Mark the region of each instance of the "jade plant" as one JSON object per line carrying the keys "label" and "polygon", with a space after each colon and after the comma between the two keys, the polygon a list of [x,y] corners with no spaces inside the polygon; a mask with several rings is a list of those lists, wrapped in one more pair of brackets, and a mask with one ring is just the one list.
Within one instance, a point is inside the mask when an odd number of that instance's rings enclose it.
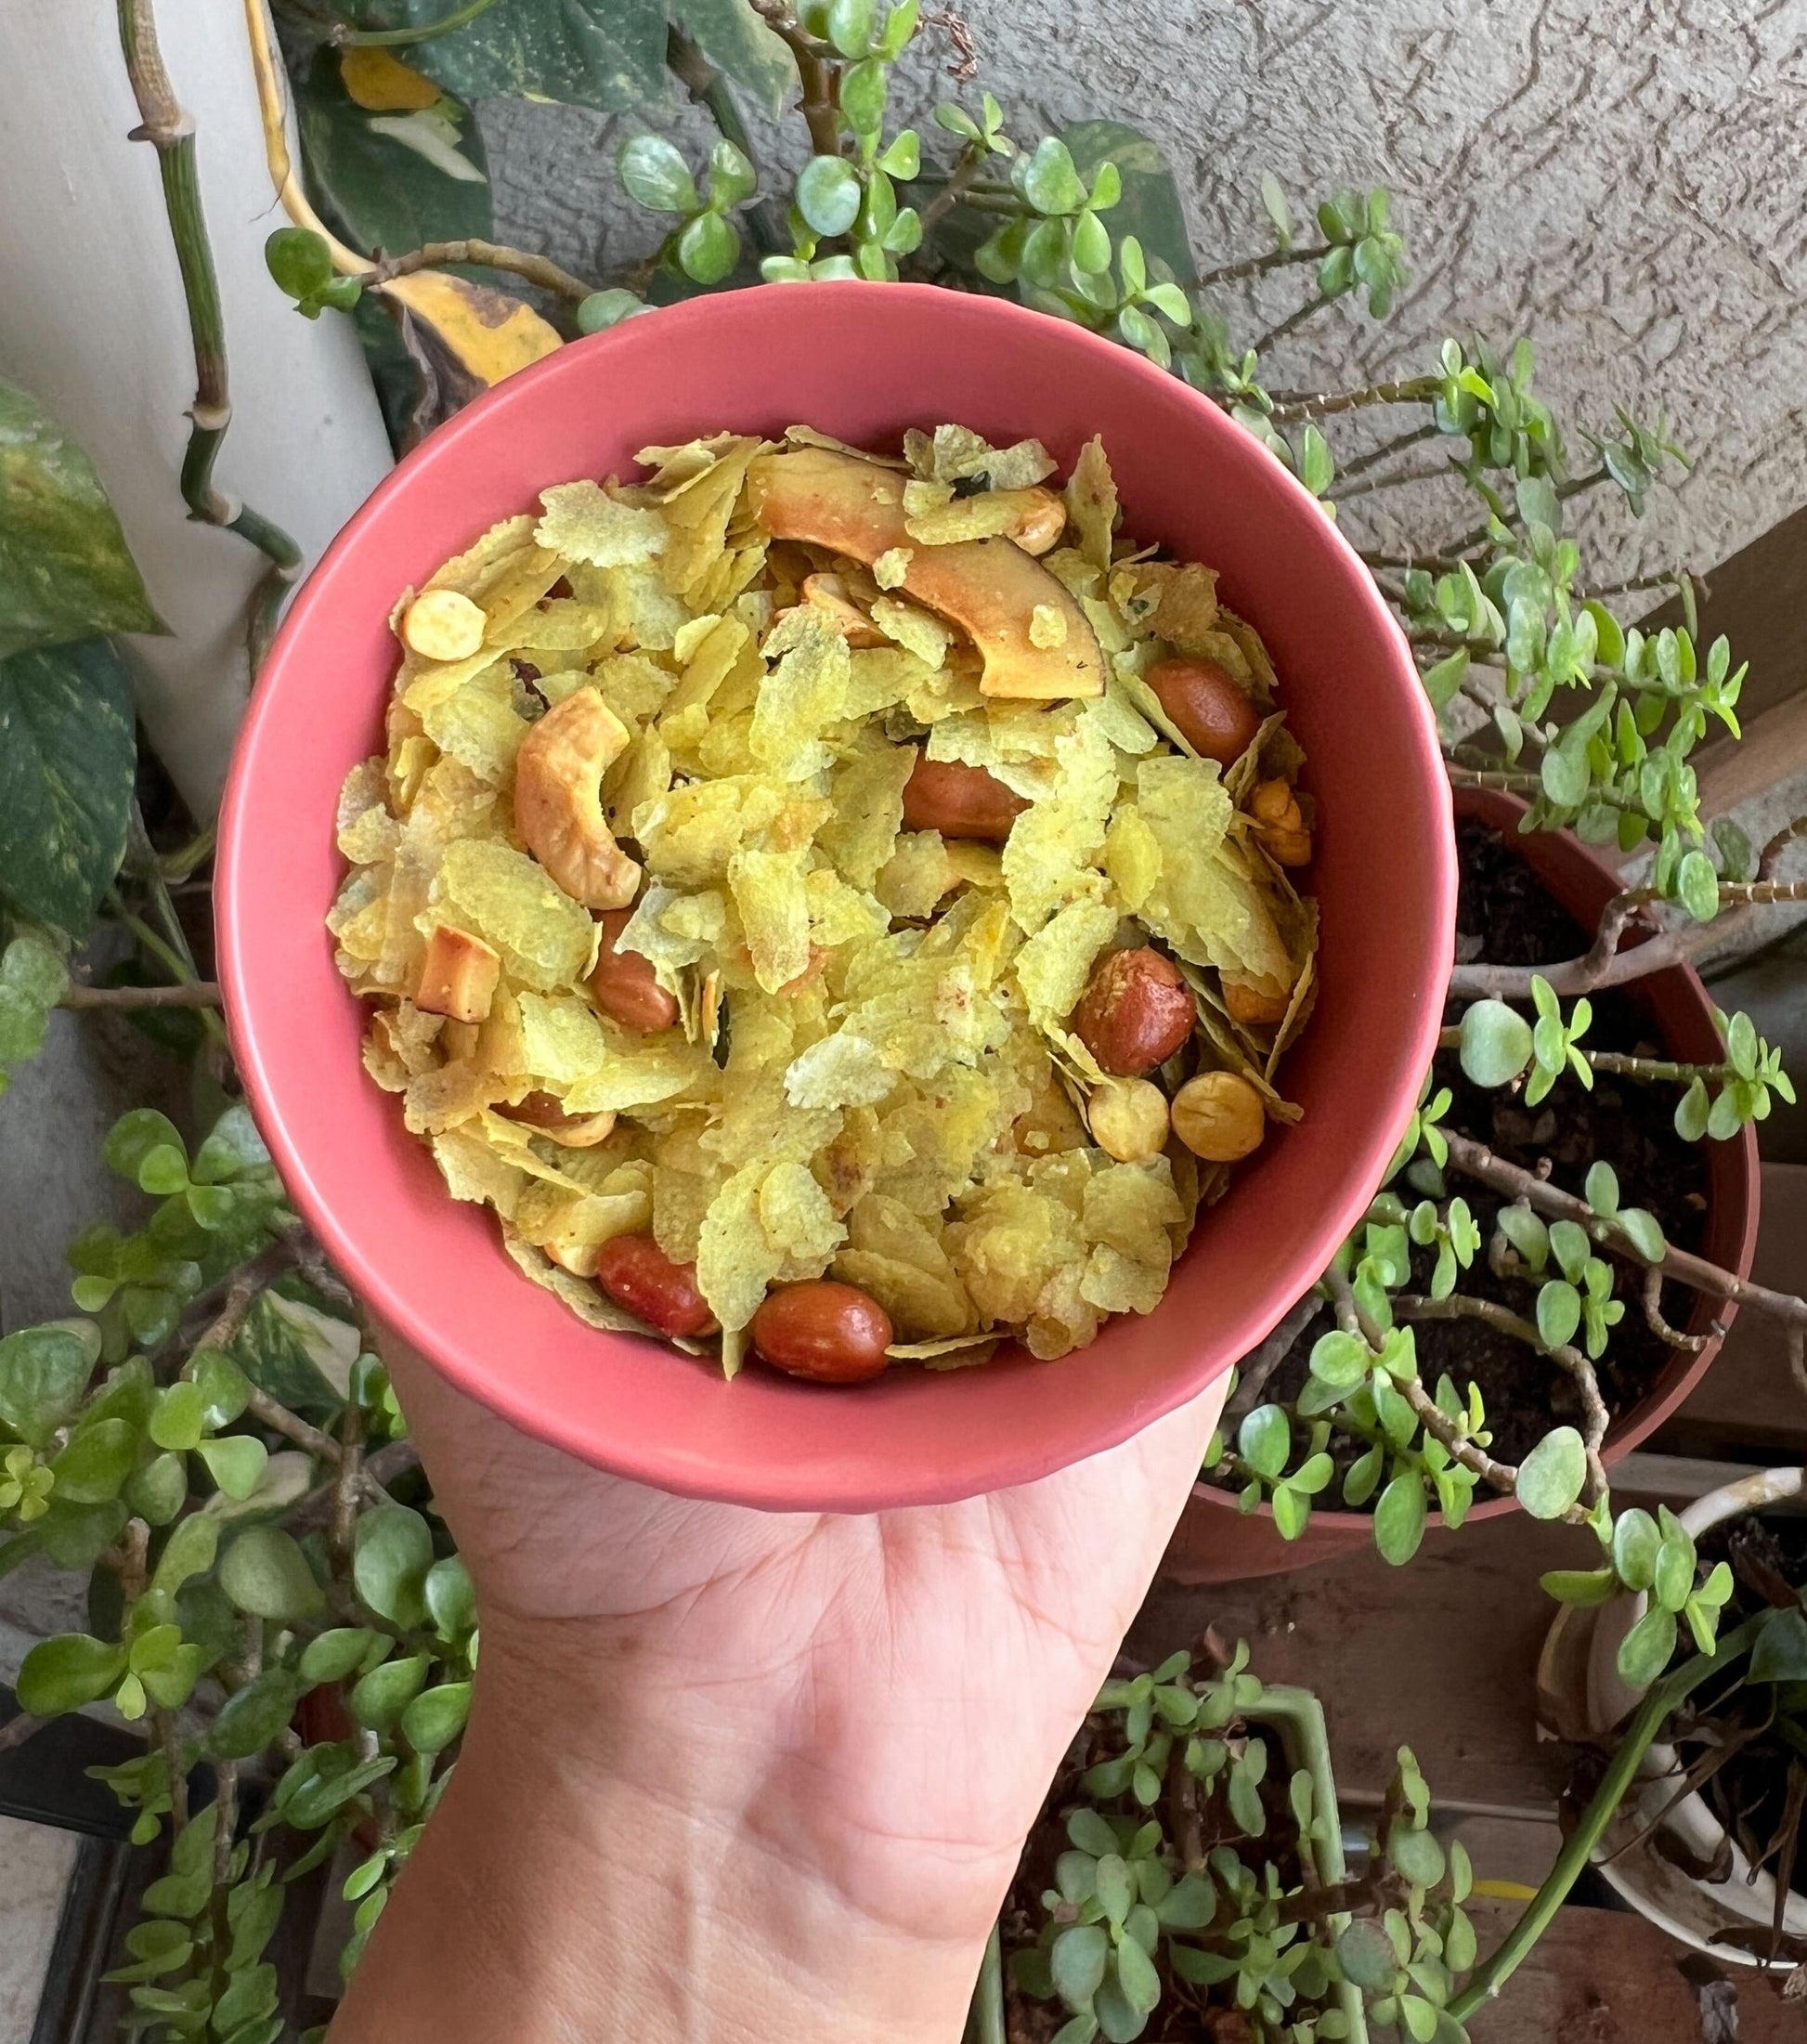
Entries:
{"label": "jade plant", "polygon": [[1186,1651],[1105,1685],[1033,1833],[1001,1925],[1011,1997],[1059,2011],[1058,2027],[1033,2030],[1058,2044],[1128,2044],[1155,2024],[1164,2002],[1193,2012],[1202,2026],[1212,2010],[1242,2018],[1239,2028],[1199,2030],[1302,2044],[1363,2036],[1365,2016],[1419,2040],[1462,2037],[1447,2009],[1476,1959],[1476,1931],[1463,1907],[1473,1875],[1460,1842],[1444,1847],[1430,1829],[1430,1794],[1410,1751],[1402,1748],[1363,1868],[1347,1873],[1320,1709],[1305,1691],[1263,1688],[1243,1645],[1214,1669]]}
{"label": "jade plant", "polygon": [[[305,316],[354,318],[401,438],[562,341],[699,292],[816,278],[911,279],[1005,294],[1105,334],[1186,380],[1268,445],[1353,536],[1416,652],[1454,781],[1524,796],[1528,829],[1564,829],[1648,861],[1579,955],[1535,970],[1462,962],[1446,1048],[1469,1082],[1538,1108],[1598,1074],[1670,1091],[1683,1137],[1721,1140],[1792,1093],[1747,1017],[1724,1017],[1717,1062],[1658,1061],[1594,1047],[1590,997],[1701,950],[1760,905],[1807,898],[1781,868],[1802,821],[1756,853],[1729,820],[1704,821],[1690,753],[1712,729],[1735,735],[1741,674],[1722,640],[1701,648],[1686,568],[1607,588],[1586,577],[1567,507],[1597,491],[1633,515],[1683,457],[1664,425],[1621,416],[1570,443],[1535,388],[1532,344],[1445,338],[1417,373],[1342,391],[1287,388],[1270,363],[1306,321],[1387,316],[1407,271],[1386,192],[1338,190],[1298,211],[1272,176],[1251,200],[1257,245],[1200,257],[1160,150],[1118,119],[1026,133],[982,86],[965,24],[879,0],[672,0],[669,10],[476,0],[422,24],[410,0],[281,0],[281,53],[254,8],[249,25],[275,188],[292,223],[271,237],[268,267]],[[89,1630],[44,1641],[26,1660],[7,1744],[58,1712],[108,1705],[145,1731],[145,1753],[109,1774],[144,1843],[166,1835],[171,1856],[127,1939],[134,2026],[144,2035],[265,2044],[282,2029],[267,1947],[296,1875],[344,1848],[358,1950],[454,1763],[476,1648],[475,1611],[358,1308],[289,1207],[238,1095],[204,945],[212,826],[187,818],[135,741],[124,671],[106,635],[158,624],[92,467],[29,394],[0,387],[0,452],[28,488],[0,491],[0,715],[32,737],[0,760],[0,1079],[38,1054],[55,1009],[114,1010],[190,1072],[198,1143],[149,1106],[124,1115],[105,1159],[150,1202],[136,1228],[91,1228],[71,1246],[72,1316],[0,1340],[0,1572],[33,1556],[90,1578]],[[1514,1166],[1448,1125],[1450,1089],[1429,1081],[1388,1181],[1320,1285],[1335,1317],[1298,1391],[1264,1400],[1281,1350],[1249,1358],[1211,1465],[1294,1535],[1324,1501],[1372,1504],[1382,1551],[1407,1561],[1433,1514],[1454,1525],[1484,1491],[1592,1530],[1597,1565],[1548,1579],[1572,1601],[1647,1588],[1652,1610],[1625,1646],[1627,1676],[1658,1681],[1631,1744],[1747,1639],[1714,1635],[1729,1586],[1670,1516],[1616,1509],[1606,1482],[1600,1367],[1629,1323],[1687,1345],[1663,1316],[1665,1282],[1781,1318],[1800,1373],[1807,1308],[1682,1250],[1603,1158],[1552,1176]],[[1106,1690],[1065,1815],[1069,1848],[1022,1907],[1019,1991],[1046,1997],[1069,2037],[1135,2035],[1164,1996],[1242,2009],[1260,2037],[1346,2036],[1351,2004],[1418,2038],[1450,2037],[1530,1948],[1633,1775],[1624,1748],[1544,1888],[1497,1954],[1476,1964],[1460,1857],[1435,1845],[1416,1770],[1403,1758],[1372,1867],[1328,1882],[1331,1805],[1309,1776],[1285,1780],[1241,1660],[1197,1677],[1178,1660]],[[618,160],[622,189],[651,222],[646,254],[604,277],[499,243],[472,99],[562,98],[638,117]],[[197,390],[181,498],[268,564],[248,631],[254,667],[299,566],[287,535],[213,482],[229,421],[227,341],[195,176],[198,136],[159,57],[150,0],[120,0],[122,45],[146,140],[158,151],[196,346]],[[1514,1465],[1496,1458],[1479,1390],[1420,1373],[1416,1329],[1463,1317],[1510,1336],[1538,1383],[1569,1382],[1583,1423],[1554,1426]],[[1419,480],[1428,454],[1470,506],[1450,533],[1405,554],[1358,545],[1369,499]],[[954,86],[924,134],[890,119],[895,65],[926,50]],[[707,149],[665,135],[676,88],[714,124]],[[1635,610],[1669,592],[1684,622],[1643,631]],[[1296,300],[1264,327],[1249,307],[1292,279]],[[1480,1268],[1513,1287],[1513,1306],[1469,1289]],[[292,92],[303,150],[297,176],[281,117]]]}

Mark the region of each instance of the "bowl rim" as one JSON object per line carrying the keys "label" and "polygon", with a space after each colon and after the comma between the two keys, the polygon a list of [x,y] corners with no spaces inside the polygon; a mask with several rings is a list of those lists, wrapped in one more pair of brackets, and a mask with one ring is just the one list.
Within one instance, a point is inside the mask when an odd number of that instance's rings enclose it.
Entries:
{"label": "bowl rim", "polygon": [[[843,1464],[815,1469],[803,1486],[789,1467],[766,1460],[732,1463],[670,1437],[611,1438],[604,1460],[592,1429],[572,1423],[566,1410],[524,1390],[520,1378],[444,1355],[413,1291],[364,1245],[362,1230],[342,1222],[315,1185],[294,1108],[270,1085],[239,938],[246,913],[239,882],[256,843],[246,791],[259,770],[274,704],[294,649],[310,636],[314,613],[332,598],[335,570],[428,461],[443,463],[543,383],[572,374],[575,361],[644,341],[640,318],[567,344],[483,393],[406,453],[338,532],[302,583],[267,653],[233,749],[220,814],[214,916],[228,1035],[246,1093],[289,1194],[351,1288],[383,1324],[412,1343],[452,1385],[526,1433],[612,1473],[674,1493],[774,1508],[859,1512],[945,1503],[1035,1479],[1113,1447],[1210,1388],[1234,1361],[1200,1382],[1176,1369],[1153,1393],[1120,1400],[1109,1426],[1090,1426],[1083,1442],[1000,1441],[986,1451],[987,1471],[914,1465],[889,1471],[882,1482],[855,1479]],[[1387,651],[1401,680],[1417,670],[1404,633],[1352,548],[1294,473],[1204,394],[1118,342],[1008,300],[925,284],[835,280],[784,285],[786,306],[865,301],[876,309],[910,304],[994,324],[1003,346],[1018,337],[1071,350],[1076,375],[1092,363],[1171,402],[1176,389],[1196,405],[1203,432],[1239,435],[1268,463],[1280,498],[1297,520],[1315,519],[1344,563],[1346,597]],[[1354,1226],[1416,1105],[1417,1080],[1403,1075],[1428,1068],[1452,957],[1457,879],[1447,781],[1429,699],[1416,687],[1401,693],[1398,736],[1409,782],[1443,788],[1444,846],[1426,882],[1431,918],[1444,934],[1441,959],[1400,1019],[1405,1050],[1387,1112],[1375,1120],[1367,1170],[1347,1172],[1340,1195],[1327,1200],[1304,1239],[1333,1245]],[[757,286],[657,307],[657,332],[708,325]],[[1292,1303],[1277,1292],[1254,1321],[1259,1341]]]}

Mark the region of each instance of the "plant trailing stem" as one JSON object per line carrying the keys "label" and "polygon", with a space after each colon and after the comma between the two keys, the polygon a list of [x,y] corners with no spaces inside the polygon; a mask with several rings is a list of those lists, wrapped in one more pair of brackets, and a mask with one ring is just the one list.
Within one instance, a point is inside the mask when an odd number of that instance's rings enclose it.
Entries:
{"label": "plant trailing stem", "polygon": [[1723,1636],[1711,1655],[1696,1656],[1656,1684],[1644,1697],[1597,1789],[1536,1894],[1506,1937],[1449,2004],[1449,2016],[1464,2024],[1492,1999],[1541,1937],[1592,1857],[1616,1811],[1636,1778],[1640,1764],[1669,1717],[1704,1681],[1729,1664],[1749,1647],[1761,1620],[1749,1620]]}
{"label": "plant trailing stem", "polygon": [[1335,299],[1316,294],[1257,337],[1251,345],[1257,355],[1291,334],[1313,317],[1336,303]]}
{"label": "plant trailing stem", "polygon": [[71,1010],[110,1009],[129,1011],[149,1009],[190,1008],[219,1008],[222,994],[216,983],[197,981],[176,985],[98,987],[72,983],[58,1005]]}
{"label": "plant trailing stem", "polygon": [[186,302],[194,354],[196,390],[189,414],[192,425],[181,472],[181,490],[191,520],[229,529],[259,550],[271,564],[254,598],[248,633],[250,662],[254,676],[289,590],[300,573],[303,557],[294,540],[277,525],[214,487],[214,470],[231,421],[225,332],[217,280],[200,197],[193,122],[176,98],[158,44],[152,0],[117,0],[118,25],[125,65],[141,120],[130,137],[149,142],[155,150]]}
{"label": "plant trailing stem", "polygon": [[455,32],[470,24],[495,4],[495,0],[465,0],[465,4],[431,22],[384,30],[362,30],[342,22],[335,23],[326,39],[336,46],[401,47],[410,46]]}
{"label": "plant trailing stem", "polygon": [[1352,391],[1334,393],[1276,393],[1270,416],[1275,423],[1291,423],[1372,406],[1432,401],[1441,387],[1441,379],[1429,375],[1383,382]]}
{"label": "plant trailing stem", "polygon": [[[1618,984],[1683,961],[1724,935],[1733,923],[1696,923],[1661,931],[1644,944],[1620,950],[1618,942],[1628,923],[1642,909],[1664,898],[1652,888],[1633,888],[1617,894],[1604,908],[1592,945],[1580,957],[1538,969],[1482,964],[1457,965],[1450,978],[1450,998],[1530,998],[1532,979],[1540,977],[1558,995],[1574,995]],[[1717,894],[1722,906],[1746,906],[1807,901],[1807,880],[1784,881],[1763,879],[1748,882],[1720,882]]]}
{"label": "plant trailing stem", "polygon": [[1401,1293],[1395,1300],[1396,1309],[1411,1321],[1478,1320],[1528,1346],[1554,1361],[1576,1385],[1586,1426],[1583,1436],[1590,1478],[1589,1504],[1596,1502],[1609,1487],[1599,1452],[1611,1421],[1590,1359],[1571,1344],[1546,1342],[1536,1324],[1496,1302],[1456,1293],[1442,1299]]}
{"label": "plant trailing stem", "polygon": [[1220,267],[1201,276],[1193,289],[1198,291],[1266,274],[1286,267],[1318,263],[1331,252],[1327,243],[1307,247],[1291,247],[1276,250],[1260,256],[1247,258]]}
{"label": "plant trailing stem", "polygon": [[988,153],[982,145],[968,142],[961,150],[942,188],[920,212],[923,241],[965,194],[985,161]]}
{"label": "plant trailing stem", "polygon": [[1798,1374],[1807,1339],[1807,1300],[1756,1284],[1667,1243],[1660,1257],[1651,1258],[1636,1246],[1617,1218],[1601,1215],[1589,1203],[1495,1155],[1482,1144],[1445,1129],[1450,1165],[1460,1173],[1525,1203],[1546,1216],[1572,1220],[1583,1227],[1592,1240],[1644,1269],[1658,1269],[1661,1275],[1712,1297],[1733,1300],[1782,1321]]}
{"label": "plant trailing stem", "polygon": [[[1442,1444],[1453,1460],[1496,1490],[1509,1495],[1515,1492],[1517,1467],[1491,1458],[1477,1443],[1463,1436],[1416,1377],[1394,1380],[1424,1428]],[[1320,1281],[1334,1305],[1340,1327],[1362,1339],[1377,1357],[1385,1343],[1383,1330],[1361,1309],[1347,1277],[1332,1265]],[[1584,1523],[1585,1516],[1571,1508]]]}
{"label": "plant trailing stem", "polygon": [[[1437,436],[1439,428],[1433,423],[1410,429],[1382,443],[1343,464],[1340,470],[1339,480],[1345,483],[1361,475],[1393,456],[1424,441]],[[1377,565],[1386,566],[1426,565],[1380,558]],[[1363,553],[1361,557],[1372,565],[1376,565],[1372,557]]]}
{"label": "plant trailing stem", "polygon": [[542,255],[478,239],[429,243],[399,255],[379,260],[362,281],[373,288],[393,280],[427,269],[461,263],[490,267],[512,273],[576,303],[592,294],[594,288]]}

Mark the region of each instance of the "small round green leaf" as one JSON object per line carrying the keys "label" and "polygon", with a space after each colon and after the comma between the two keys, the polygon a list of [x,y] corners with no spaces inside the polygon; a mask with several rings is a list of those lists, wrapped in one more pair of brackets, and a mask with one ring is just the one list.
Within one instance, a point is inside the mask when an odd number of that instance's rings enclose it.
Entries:
{"label": "small round green leaf", "polygon": [[358,1680],[346,1699],[352,1715],[358,1722],[378,1731],[386,1729],[397,1720],[405,1707],[420,1694],[431,1664],[426,1655],[419,1654],[384,1662]]}
{"label": "small round green leaf", "polygon": [[14,1690],[20,1708],[36,1717],[56,1716],[79,1708],[110,1693],[127,1666],[127,1652],[124,1644],[102,1641],[85,1634],[55,1635],[33,1646],[24,1657]]}
{"label": "small round green leaf", "polygon": [[1278,1478],[1284,1469],[1291,1446],[1291,1424],[1285,1410],[1271,1402],[1255,1408],[1242,1420],[1238,1434],[1238,1451],[1248,1465],[1268,1480]]}
{"label": "small round green leaf", "polygon": [[1460,1058],[1463,1072],[1476,1085],[1490,1087],[1504,1086],[1518,1077],[1531,1060],[1533,1042],[1532,1024],[1504,1002],[1483,998],[1465,1011],[1461,1026]]}
{"label": "small round green leaf", "polygon": [[1388,1482],[1376,1506],[1374,1516],[1374,1536],[1378,1549],[1388,1562],[1399,1567],[1411,1559],[1421,1543],[1426,1517],[1426,1504],[1423,1480],[1415,1470],[1401,1470]]}
{"label": "small round green leaf", "polygon": [[240,1531],[220,1559],[219,1582],[228,1597],[241,1611],[265,1619],[286,1621],[310,1617],[324,1608],[324,1599],[301,1548],[292,1536],[274,1525],[254,1525]]}
{"label": "small round green leaf", "polygon": [[405,1506],[387,1504],[361,1515],[354,1537],[353,1582],[366,1605],[377,1615],[406,1630],[420,1623],[424,1614],[422,1582],[433,1559],[431,1532],[421,1515]]}
{"label": "small round green leaf", "polygon": [[1359,1335],[1339,1329],[1327,1332],[1315,1343],[1308,1358],[1311,1375],[1337,1389],[1349,1389],[1365,1381],[1373,1366],[1373,1354]]}
{"label": "small round green leaf", "polygon": [[1684,853],[1676,875],[1675,889],[1677,897],[1696,921],[1704,923],[1713,919],[1719,909],[1719,877],[1707,854],[1696,849]]}
{"label": "small round green leaf", "polygon": [[618,155],[618,171],[626,192],[638,203],[654,211],[682,213],[693,211],[699,203],[693,176],[681,152],[666,138],[649,134],[631,137]]}
{"label": "small round green leaf", "polygon": [[458,1639],[470,1631],[476,1621],[476,1606],[474,1593],[466,1566],[459,1556],[451,1556],[434,1562],[423,1579],[423,1595],[426,1608],[442,1638]]}
{"label": "small round green leaf", "polygon": [[693,280],[705,286],[719,283],[732,272],[739,255],[739,237],[734,226],[719,213],[706,210],[687,223],[678,240],[676,253],[680,267]]}
{"label": "small round green leaf", "polygon": [[405,1708],[401,1716],[401,1733],[417,1752],[436,1753],[451,1744],[463,1729],[468,1717],[473,1687],[469,1682],[443,1683],[421,1692]]}
{"label": "small round green leaf", "polygon": [[208,1732],[207,1751],[218,1760],[248,1759],[274,1742],[289,1725],[299,1699],[302,1686],[287,1668],[266,1670],[231,1696],[222,1707]]}
{"label": "small round green leaf", "polygon": [[1546,1345],[1554,1347],[1569,1342],[1579,1327],[1581,1311],[1580,1295],[1574,1285],[1562,1279],[1554,1279],[1540,1286],[1536,1302],[1536,1320],[1540,1334]]}
{"label": "small round green leaf", "polygon": [[1559,1517],[1578,1500],[1588,1472],[1583,1439],[1574,1427],[1566,1426],[1554,1428],[1539,1441],[1519,1465],[1515,1490],[1520,1504],[1534,1517],[1546,1520]]}
{"label": "small round green leaf", "polygon": [[861,182],[851,165],[841,158],[817,155],[809,161],[799,175],[796,186],[796,202],[807,225],[819,236],[828,237],[846,233],[858,215],[863,197]]}
{"label": "small round green leaf", "polygon": [[653,310],[632,292],[618,287],[593,293],[579,302],[575,316],[579,331],[586,334],[602,332],[624,319]]}
{"label": "small round green leaf", "polygon": [[327,1630],[309,1642],[302,1652],[299,1666],[301,1675],[310,1686],[343,1681],[358,1667],[377,1635],[371,1629],[349,1627]]}
{"label": "small round green leaf", "polygon": [[1617,1658],[1617,1670],[1622,1680],[1633,1688],[1644,1689],[1659,1678],[1670,1660],[1675,1647],[1677,1625],[1674,1614],[1654,1604],[1631,1630],[1620,1644]]}
{"label": "small round green leaf", "polygon": [[263,1477],[269,1457],[262,1442],[248,1436],[237,1435],[202,1441],[197,1452],[220,1491],[235,1501],[246,1500],[254,1492]]}
{"label": "small round green leaf", "polygon": [[1076,2011],[1086,2010],[1102,1981],[1110,1947],[1107,1933],[1098,1923],[1068,1926],[1055,1940],[1048,1957],[1055,1991],[1069,2008]]}
{"label": "small round green leaf", "polygon": [[200,1388],[190,1381],[179,1380],[162,1389],[147,1428],[152,1441],[160,1448],[175,1452],[193,1450],[201,1440],[206,1418],[206,1402]]}
{"label": "small round green leaf", "polygon": [[136,1430],[123,1419],[104,1418],[82,1425],[51,1464],[56,1496],[63,1501],[83,1504],[99,1503],[116,1497],[132,1471],[139,1439]]}

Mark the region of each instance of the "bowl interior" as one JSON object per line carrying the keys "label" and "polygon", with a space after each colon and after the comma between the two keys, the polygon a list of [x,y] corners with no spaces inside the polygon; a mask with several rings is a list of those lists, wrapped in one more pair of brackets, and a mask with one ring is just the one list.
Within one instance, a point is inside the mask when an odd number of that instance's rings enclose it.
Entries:
{"label": "bowl interior", "polygon": [[[219,932],[237,1049],[254,1106],[294,1197],[350,1282],[459,1385],[525,1428],[599,1465],[681,1491],[783,1508],[858,1510],[951,1499],[1033,1478],[1113,1444],[1202,1388],[1262,1337],[1317,1273],[1377,1183],[1411,1107],[1437,1022],[1452,943],[1454,864],[1448,789],[1410,657],[1365,573],[1315,503],[1268,453],[1189,387],[1112,344],[999,301],[919,287],[835,284],[740,292],[659,312],[563,349],[462,412],[404,462],[348,526],[298,596],[264,671],[236,756],[223,820]],[[399,592],[555,480],[630,471],[635,449],[728,428],[774,434],[799,421],[857,443],[893,442],[904,427],[950,420],[1005,442],[1033,434],[1066,466],[1094,432],[1104,436],[1132,537],[1219,568],[1224,600],[1256,624],[1271,651],[1320,813],[1310,885],[1321,906],[1320,993],[1313,1022],[1284,1071],[1304,1121],[1270,1139],[1198,1230],[1157,1312],[1111,1322],[1094,1347],[1049,1364],[1009,1351],[988,1368],[942,1374],[902,1369],[858,1391],[831,1392],[752,1371],[725,1385],[705,1366],[641,1340],[590,1331],[514,1270],[484,1210],[449,1201],[428,1155],[358,1062],[363,1012],[337,975],[322,921],[343,873],[330,824],[344,773],[381,744],[381,715],[396,655],[385,620]]]}

